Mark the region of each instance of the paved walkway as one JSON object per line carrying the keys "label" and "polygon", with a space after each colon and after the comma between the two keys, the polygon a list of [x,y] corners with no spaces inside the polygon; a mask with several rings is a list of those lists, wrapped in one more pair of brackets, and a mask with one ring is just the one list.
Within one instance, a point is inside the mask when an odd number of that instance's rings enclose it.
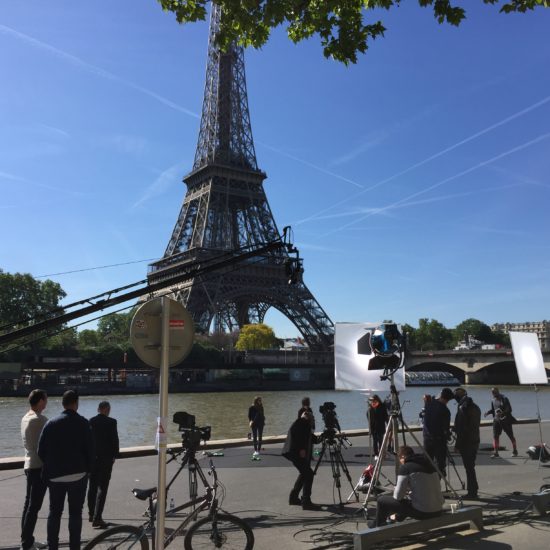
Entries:
{"label": "paved walkway", "polygon": [[[325,463],[320,467],[313,488],[313,501],[324,505],[322,512],[308,512],[287,504],[289,491],[296,476],[296,470],[280,455],[281,443],[267,445],[260,462],[251,461],[251,448],[226,448],[223,457],[214,458],[220,479],[227,488],[227,495],[222,505],[224,509],[247,520],[254,530],[257,550],[289,550],[311,548],[352,548],[352,533],[367,528],[360,504],[353,502],[339,508],[330,467]],[[521,456],[514,458],[505,435],[500,443],[507,446],[499,459],[490,459],[491,429],[486,427],[482,429],[482,444],[477,467],[481,499],[476,503],[483,507],[486,530],[480,533],[450,529],[438,533],[438,537],[433,533],[387,544],[387,548],[404,548],[411,544],[437,549],[466,549],[475,544],[477,548],[492,550],[518,549],[533,550],[547,550],[550,546],[550,513],[542,519],[530,508],[531,496],[545,483],[550,483],[550,464],[539,467],[538,462],[529,459],[525,453],[527,448],[539,440],[538,425],[515,426]],[[103,519],[113,524],[139,523],[145,506],[129,492],[134,487],[147,488],[156,485],[156,457],[149,456],[116,461]],[[0,549],[19,549],[20,517],[23,501],[25,481],[22,470],[0,471]],[[367,463],[367,437],[352,438],[353,446],[343,452],[354,485]],[[184,471],[174,485],[176,504],[187,499],[187,477]],[[46,540],[47,496],[35,532],[38,541]],[[83,541],[98,534],[86,520],[88,514],[84,512]],[[350,482],[343,476],[341,493],[344,502],[351,491]],[[66,513],[62,522],[60,537],[67,547],[68,533]],[[463,495],[455,472],[451,467],[449,479],[452,485]],[[384,472],[390,479],[394,478],[393,462],[385,461]],[[459,456],[454,455],[460,476],[465,479]],[[550,438],[550,424],[543,422],[543,433]],[[169,466],[168,475],[176,469]],[[448,499],[448,504],[456,501]]]}

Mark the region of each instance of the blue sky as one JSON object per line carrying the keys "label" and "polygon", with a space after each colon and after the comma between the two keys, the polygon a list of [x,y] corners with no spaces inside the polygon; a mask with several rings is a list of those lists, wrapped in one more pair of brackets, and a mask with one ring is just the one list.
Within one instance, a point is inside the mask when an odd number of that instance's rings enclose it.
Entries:
{"label": "blue sky", "polygon": [[[304,280],[334,322],[391,319],[416,325],[420,317],[434,318],[451,327],[471,316],[487,322],[538,320],[550,318],[550,178],[550,9],[524,15],[500,15],[495,7],[465,1],[469,17],[459,28],[437,25],[429,11],[410,1],[382,16],[388,30],[354,66],[346,67],[324,58],[316,38],[294,46],[280,30],[261,51],[246,51],[246,65],[250,112],[258,162],[268,176],[264,186],[279,229],[290,224],[305,264]],[[181,26],[153,0],[100,0],[90,3],[1,0],[0,7],[0,191],[0,269],[50,276],[61,284],[72,301],[145,278],[147,262],[163,255],[187,188],[180,180],[191,169],[197,141],[206,60],[207,22]],[[267,314],[278,336],[294,336],[298,332],[281,314]],[[133,261],[126,266],[89,269]]]}

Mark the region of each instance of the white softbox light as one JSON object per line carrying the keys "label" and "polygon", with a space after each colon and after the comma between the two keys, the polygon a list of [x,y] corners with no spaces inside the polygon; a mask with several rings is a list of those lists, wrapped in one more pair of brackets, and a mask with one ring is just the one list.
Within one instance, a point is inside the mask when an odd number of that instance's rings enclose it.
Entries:
{"label": "white softbox light", "polygon": [[533,333],[509,332],[510,337],[520,384],[547,384],[548,380],[540,347],[537,335]]}
{"label": "white softbox light", "polygon": [[[382,370],[368,370],[369,362],[375,355],[359,354],[358,343],[369,331],[373,331],[383,323],[335,323],[335,390],[354,390],[384,392],[389,392],[391,382],[387,380],[381,381]],[[394,375],[394,381],[397,391],[405,390],[405,371],[401,367]]]}

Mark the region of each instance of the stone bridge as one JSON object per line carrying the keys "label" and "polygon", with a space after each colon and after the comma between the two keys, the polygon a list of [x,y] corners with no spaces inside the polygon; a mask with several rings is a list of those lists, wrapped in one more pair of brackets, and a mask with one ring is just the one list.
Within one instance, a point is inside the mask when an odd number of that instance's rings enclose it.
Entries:
{"label": "stone bridge", "polygon": [[[409,354],[406,364],[406,369],[410,371],[446,371],[451,373],[463,383],[468,384],[519,384],[513,353],[511,349],[497,350],[467,350],[455,351],[451,350],[433,351],[414,351]],[[550,350],[542,351],[544,364],[548,374],[550,374]]]}

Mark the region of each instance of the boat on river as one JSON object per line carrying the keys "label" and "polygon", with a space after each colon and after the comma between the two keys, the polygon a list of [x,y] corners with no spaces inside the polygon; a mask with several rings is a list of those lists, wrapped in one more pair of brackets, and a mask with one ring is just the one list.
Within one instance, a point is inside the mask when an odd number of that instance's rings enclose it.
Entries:
{"label": "boat on river", "polygon": [[405,372],[405,381],[407,386],[460,386],[460,381],[450,373],[445,371],[432,371],[430,372]]}

